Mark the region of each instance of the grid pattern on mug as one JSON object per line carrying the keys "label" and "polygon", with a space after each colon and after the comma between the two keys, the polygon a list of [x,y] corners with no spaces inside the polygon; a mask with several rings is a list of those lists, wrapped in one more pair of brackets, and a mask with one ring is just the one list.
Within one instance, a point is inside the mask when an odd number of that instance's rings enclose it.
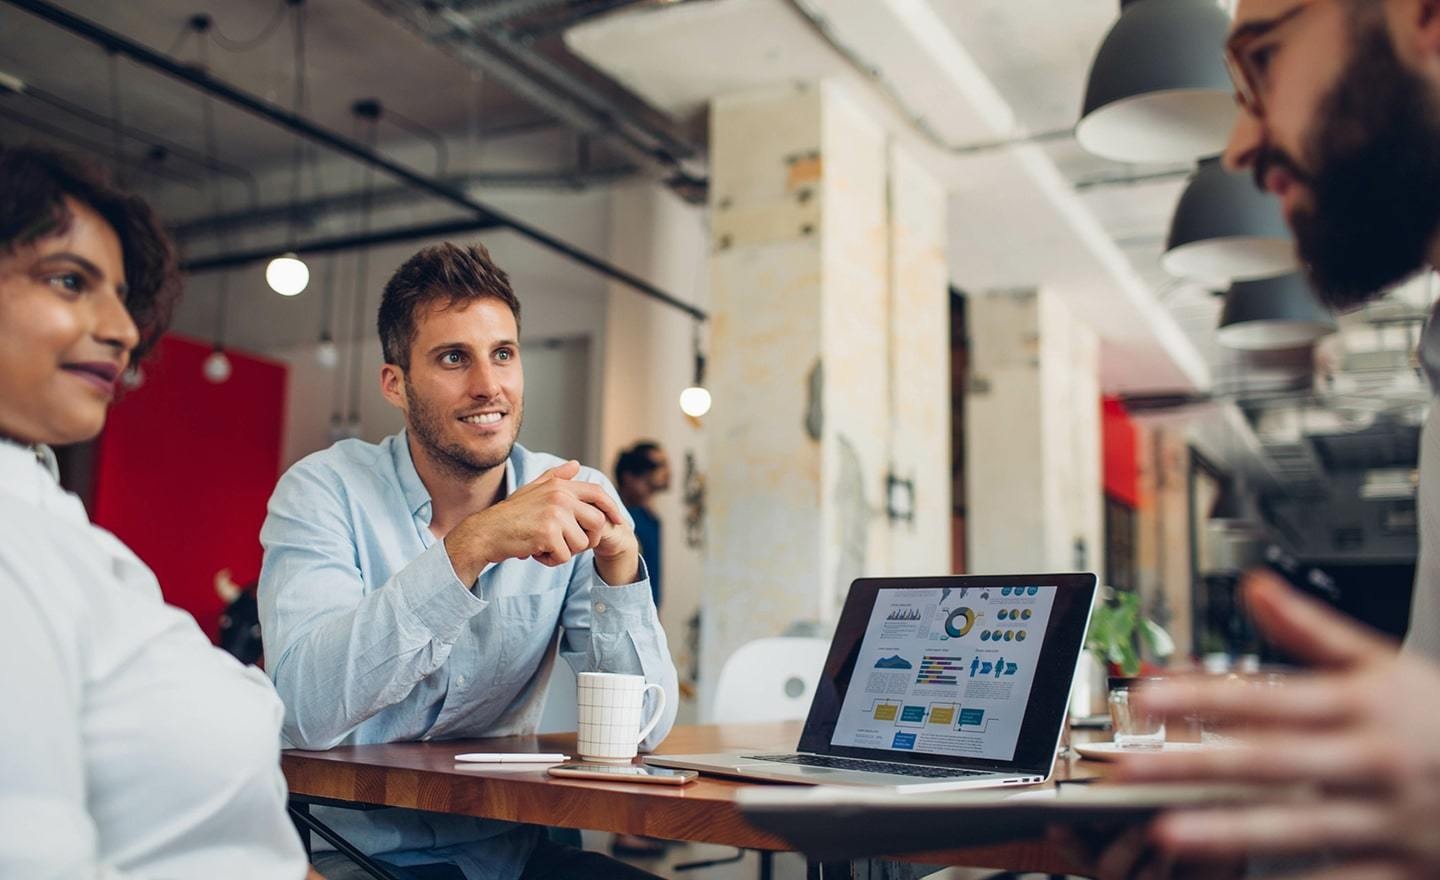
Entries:
{"label": "grid pattern on mug", "polygon": [[578,747],[581,754],[634,754],[642,715],[644,691],[642,678],[639,682],[609,678],[594,680],[582,679],[577,690],[578,716]]}

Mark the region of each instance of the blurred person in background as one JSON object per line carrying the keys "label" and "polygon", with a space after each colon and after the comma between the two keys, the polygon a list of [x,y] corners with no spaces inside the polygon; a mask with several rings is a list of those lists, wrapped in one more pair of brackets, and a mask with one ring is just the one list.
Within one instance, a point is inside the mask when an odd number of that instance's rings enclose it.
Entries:
{"label": "blurred person in background", "polygon": [[653,600],[658,610],[662,597],[662,524],[652,506],[654,495],[669,490],[671,476],[668,458],[662,448],[655,441],[641,440],[618,454],[614,469],[617,492],[635,523],[634,530],[649,573]]}

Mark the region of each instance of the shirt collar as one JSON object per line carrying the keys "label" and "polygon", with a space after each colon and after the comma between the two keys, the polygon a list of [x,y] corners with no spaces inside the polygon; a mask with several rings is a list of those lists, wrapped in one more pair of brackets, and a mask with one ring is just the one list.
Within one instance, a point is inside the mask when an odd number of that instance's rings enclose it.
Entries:
{"label": "shirt collar", "polygon": [[402,429],[393,439],[392,458],[407,505],[413,516],[432,504],[430,494],[419,477],[410,452],[408,442],[408,431]]}
{"label": "shirt collar", "polygon": [[58,470],[53,452],[47,446],[28,446],[0,437],[0,487],[29,503],[38,504],[48,495],[58,491]]}
{"label": "shirt collar", "polygon": [[[409,449],[407,429],[393,436],[392,460],[408,507],[412,515],[417,515],[429,508],[432,502],[431,496],[417,472]],[[505,464],[505,497],[512,495],[517,487],[517,478],[515,460],[524,451],[517,442]]]}

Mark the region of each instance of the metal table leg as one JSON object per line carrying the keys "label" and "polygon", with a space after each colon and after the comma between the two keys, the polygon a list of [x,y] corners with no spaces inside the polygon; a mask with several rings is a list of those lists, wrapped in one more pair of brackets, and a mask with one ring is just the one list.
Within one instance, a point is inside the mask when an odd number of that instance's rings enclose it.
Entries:
{"label": "metal table leg", "polygon": [[320,836],[376,880],[400,880],[396,876],[356,848],[331,828],[310,814],[309,805],[292,799],[288,812],[298,828],[302,829],[302,837],[305,841],[308,855],[309,847],[308,833],[312,832]]}

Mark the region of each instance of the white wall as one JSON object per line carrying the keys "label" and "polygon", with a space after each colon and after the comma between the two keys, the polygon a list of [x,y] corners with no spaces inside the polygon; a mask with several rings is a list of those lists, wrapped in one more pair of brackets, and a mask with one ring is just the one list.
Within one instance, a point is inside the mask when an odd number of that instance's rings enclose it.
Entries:
{"label": "white wall", "polygon": [[[601,425],[602,462],[608,473],[619,450],[640,439],[653,439],[666,449],[671,462],[672,489],[656,497],[654,506],[663,524],[663,591],[661,615],[683,681],[693,662],[692,648],[687,644],[688,624],[701,603],[703,548],[687,542],[685,493],[686,457],[692,456],[702,477],[706,470],[704,424],[688,419],[678,408],[678,395],[691,381],[693,372],[692,339],[696,324],[688,315],[618,284],[611,284],[605,332],[604,384]],[[610,257],[618,265],[648,279],[674,295],[703,308],[706,301],[708,242],[704,210],[686,203],[652,184],[637,184],[615,188],[611,198]],[[687,702],[681,710],[689,713],[695,707]],[[722,401],[716,405],[735,405],[735,401]]]}

